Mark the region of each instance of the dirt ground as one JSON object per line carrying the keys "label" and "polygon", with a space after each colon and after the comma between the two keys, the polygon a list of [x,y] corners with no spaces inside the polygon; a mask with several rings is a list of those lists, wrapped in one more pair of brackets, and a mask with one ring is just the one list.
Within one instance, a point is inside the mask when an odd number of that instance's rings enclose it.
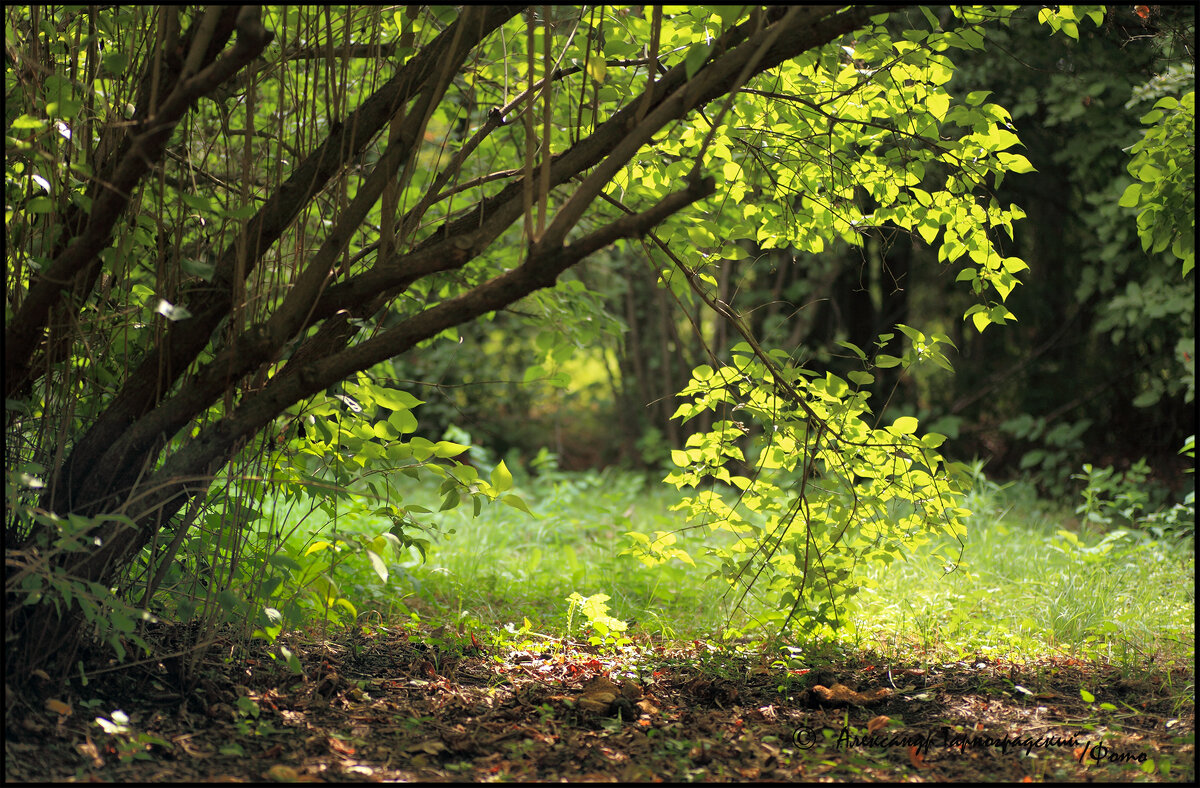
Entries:
{"label": "dirt ground", "polygon": [[258,643],[247,649],[216,643],[182,680],[180,662],[151,661],[98,675],[76,696],[52,692],[46,678],[6,676],[6,781],[523,781],[597,780],[602,781],[1194,781],[1194,677],[1185,671],[1150,671],[1131,679],[1111,667],[1065,659],[1016,665],[979,657],[947,664],[889,664],[864,653],[805,667],[802,653],[785,660],[753,654],[726,654],[698,642],[675,648],[636,644],[615,654],[550,640],[533,649],[484,648],[473,636],[415,640],[400,632],[380,629],[338,642],[290,638],[294,670]]}

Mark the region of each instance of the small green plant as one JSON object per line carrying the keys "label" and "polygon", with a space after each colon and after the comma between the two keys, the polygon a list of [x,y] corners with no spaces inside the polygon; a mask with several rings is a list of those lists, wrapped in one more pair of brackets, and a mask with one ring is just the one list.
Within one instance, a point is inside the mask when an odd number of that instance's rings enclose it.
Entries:
{"label": "small green plant", "polygon": [[[1171,535],[1185,538],[1194,536],[1195,522],[1194,489],[1186,494],[1183,501],[1168,507],[1162,503],[1163,495],[1155,496],[1156,490],[1148,483],[1150,468],[1142,458],[1126,471],[1117,473],[1112,467],[1097,468],[1089,464],[1083,464],[1083,473],[1073,475],[1072,479],[1086,482],[1082,494],[1083,501],[1074,509],[1088,523],[1101,528],[1136,528],[1148,531],[1157,536]],[[1181,453],[1187,453],[1189,445],[1194,447],[1194,440],[1190,438]]]}
{"label": "small green plant", "polygon": [[[799,365],[781,349],[767,351],[749,341],[732,348],[732,363],[716,369],[706,365],[695,368],[674,417],[687,420],[711,410],[715,419],[709,432],[690,435],[684,449],[671,452],[677,470],[667,477],[667,483],[694,491],[672,509],[685,512],[691,526],[727,532],[735,541],[710,551],[720,562],[719,573],[737,593],[738,607],[756,585],[776,601],[777,609],[758,618],[783,631],[793,625],[810,632],[822,627],[839,628],[860,588],[861,565],[873,560],[889,564],[939,532],[961,542],[968,512],[961,504],[968,479],[966,466],[948,462],[936,451],[946,437],[932,432],[918,437],[918,419],[903,415],[882,427],[867,405],[875,368],[901,367],[906,371],[923,362],[950,369],[940,346],[951,344],[949,338],[898,325],[910,344],[902,358],[877,352],[871,362],[864,350],[848,342],[838,342],[863,364],[844,379],[830,372],[823,375]],[[673,534],[652,541],[632,533],[642,562],[652,566],[687,554],[673,546]],[[880,350],[894,337],[889,333],[877,338]]]}
{"label": "small green plant", "polygon": [[[463,429],[448,428],[446,440],[433,442],[421,437],[406,437],[418,424],[411,410],[424,403],[410,394],[381,385],[365,374],[358,374],[356,383],[343,382],[338,393],[295,405],[281,439],[281,450],[271,457],[271,477],[277,491],[270,517],[259,515],[267,524],[264,531],[277,537],[255,543],[259,562],[241,562],[241,566],[266,566],[263,574],[242,586],[252,588],[257,636],[273,641],[280,632],[303,621],[317,621],[345,627],[359,617],[358,604],[394,597],[386,588],[395,569],[406,580],[412,580],[408,568],[423,562],[439,533],[454,534],[423,520],[435,510],[402,500],[401,479],[411,479],[436,489],[438,515],[469,501],[471,514],[478,518],[485,503],[502,503],[529,516],[531,510],[514,491],[513,476],[504,462],[494,463]],[[298,523],[313,514],[325,524],[301,530]],[[288,515],[296,509],[308,512],[295,521]]]}
{"label": "small green plant", "polygon": [[617,648],[632,642],[622,635],[629,627],[626,622],[609,615],[607,602],[611,598],[605,594],[596,594],[585,597],[574,591],[568,598],[567,629],[568,637],[572,630],[575,611],[580,610],[587,620],[589,628],[595,633],[587,641],[594,646],[612,645]]}
{"label": "small green plant", "polygon": [[1115,526],[1133,526],[1140,520],[1149,503],[1149,496],[1144,486],[1150,469],[1143,458],[1128,470],[1122,473],[1115,472],[1113,467],[1097,468],[1089,464],[1083,464],[1083,474],[1072,474],[1072,478],[1087,483],[1082,493],[1083,501],[1074,511],[1084,516],[1085,521],[1105,528]]}
{"label": "small green plant", "polygon": [[[1157,535],[1170,534],[1186,539],[1195,539],[1195,492],[1193,479],[1192,489],[1187,492],[1182,501],[1166,509],[1153,513],[1146,518],[1146,523],[1149,530]],[[1195,435],[1187,438],[1179,453],[1191,458],[1194,466],[1195,452]],[[1187,473],[1194,474],[1194,467],[1187,469]]]}
{"label": "small green plant", "polygon": [[142,654],[150,654],[150,645],[142,638],[138,623],[157,621],[151,613],[127,602],[118,589],[72,575],[64,565],[96,549],[99,542],[95,535],[108,520],[133,528],[133,521],[122,515],[101,515],[90,517],[75,515],[61,517],[32,504],[30,492],[44,487],[38,467],[27,465],[23,470],[6,472],[6,510],[14,522],[41,525],[38,529],[28,528],[35,535],[30,549],[6,553],[5,591],[20,600],[21,606],[14,613],[23,614],[37,605],[52,605],[58,619],[78,614],[88,634],[112,648],[118,662],[124,662],[132,645]]}

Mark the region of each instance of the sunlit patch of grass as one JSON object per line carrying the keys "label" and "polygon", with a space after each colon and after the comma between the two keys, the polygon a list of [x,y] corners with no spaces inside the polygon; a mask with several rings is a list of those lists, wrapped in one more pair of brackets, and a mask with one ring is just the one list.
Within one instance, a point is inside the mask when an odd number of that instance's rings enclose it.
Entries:
{"label": "sunlit patch of grass", "polygon": [[709,637],[729,621],[730,600],[721,600],[724,589],[719,582],[703,581],[713,568],[704,564],[702,536],[681,534],[681,544],[698,562],[697,568],[674,562],[652,568],[619,553],[629,545],[626,532],[672,531],[684,523],[668,509],[677,499],[671,491],[653,486],[644,487],[636,477],[607,474],[585,474],[532,485],[525,498],[537,518],[503,507],[490,507],[474,518],[468,513],[453,516],[454,535],[431,552],[428,564],[412,571],[437,574],[441,581],[441,602],[456,597],[494,620],[519,622],[526,617],[542,632],[560,632],[565,624],[566,598],[572,594],[608,594],[612,616],[634,623],[635,631],[670,638]]}
{"label": "sunlit patch of grass", "polygon": [[1030,657],[1053,654],[1105,660],[1121,666],[1146,665],[1155,660],[1194,660],[1194,555],[1190,544],[1151,538],[1139,532],[1081,533],[1069,529],[1070,518],[1034,501],[1025,489],[1007,490],[985,483],[970,503],[976,513],[971,522],[961,565],[948,574],[928,555],[936,543],[916,552],[910,561],[867,569],[873,585],[859,596],[858,628],[899,646],[1002,657]]}
{"label": "sunlit patch of grass", "polygon": [[[1121,666],[1173,663],[1194,669],[1194,558],[1190,544],[1148,538],[1139,532],[1085,533],[1069,529],[1070,518],[1037,500],[1026,486],[1001,488],[982,479],[967,504],[973,511],[961,563],[947,574],[942,559],[932,557],[937,541],[916,550],[909,560],[861,567],[865,584],[838,639],[851,647],[867,646],[910,658],[915,651],[942,657],[1034,658],[1054,654],[1099,659]],[[570,594],[608,594],[610,615],[631,623],[630,632],[658,640],[717,639],[731,626],[743,628],[771,604],[750,594],[742,611],[731,610],[737,597],[721,579],[710,577],[714,566],[704,555],[704,540],[713,537],[696,531],[680,533],[680,543],[698,562],[695,568],[676,561],[650,568],[619,552],[627,546],[626,531],[672,531],[684,525],[682,516],[669,510],[680,494],[636,475],[611,472],[578,474],[550,473],[538,479],[520,479],[519,490],[535,516],[495,503],[473,517],[469,505],[421,516],[440,534],[423,562],[415,549],[392,563],[388,583],[380,582],[363,556],[350,556],[339,567],[339,583],[353,591],[355,604],[391,616],[420,615],[449,622],[467,618],[486,627],[522,626],[526,618],[537,633],[564,634]],[[343,508],[339,530],[374,535],[389,526],[370,517],[367,506]],[[414,484],[403,490],[406,502],[438,509],[437,495]]]}
{"label": "sunlit patch of grass", "polygon": [[[701,639],[720,634],[730,622],[733,599],[723,598],[725,587],[719,580],[705,580],[713,569],[704,556],[704,536],[696,531],[680,534],[680,543],[697,561],[695,568],[676,561],[651,568],[620,552],[630,545],[626,532],[673,531],[684,524],[681,516],[668,510],[679,499],[676,492],[638,476],[616,472],[569,474],[552,471],[537,479],[523,479],[516,493],[523,497],[534,516],[501,504],[484,505],[476,517],[467,503],[449,511],[418,515],[438,535],[423,562],[415,549],[392,564],[390,582],[382,585],[365,559],[348,559],[341,569],[344,588],[353,588],[358,606],[364,603],[389,613],[415,611],[432,618],[470,618],[493,627],[511,623],[519,628],[526,617],[538,632],[561,633],[566,623],[568,596],[607,593],[612,616],[632,623],[631,631],[662,639]],[[344,533],[376,534],[390,525],[366,514],[372,506],[341,503],[338,529]],[[401,481],[404,503],[437,510],[440,500],[434,491]],[[313,517],[300,532],[306,535]]]}

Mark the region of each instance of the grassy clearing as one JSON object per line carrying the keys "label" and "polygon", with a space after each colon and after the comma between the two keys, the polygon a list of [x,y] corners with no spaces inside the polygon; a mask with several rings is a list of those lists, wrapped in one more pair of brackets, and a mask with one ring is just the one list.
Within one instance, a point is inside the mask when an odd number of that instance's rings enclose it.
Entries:
{"label": "grassy clearing", "polygon": [[981,479],[967,505],[974,511],[961,564],[948,574],[940,564],[922,558],[929,550],[922,550],[911,561],[869,570],[871,584],[860,596],[859,628],[864,636],[884,647],[1004,657],[1070,656],[1100,660],[1128,669],[1173,665],[1194,669],[1195,624],[1194,549],[1190,541],[1157,540],[1138,531],[1115,530],[1105,534],[1081,532],[1070,513],[1037,500],[1027,486],[1013,485],[1005,489]]}
{"label": "grassy clearing", "polygon": [[[974,655],[1028,659],[1052,654],[1098,659],[1131,669],[1155,665],[1194,668],[1194,557],[1191,543],[1156,541],[1137,532],[1081,533],[1070,515],[1041,503],[1022,485],[1001,487],[981,479],[968,504],[975,511],[961,564],[950,573],[930,556],[936,543],[917,550],[907,562],[865,567],[865,587],[840,638],[845,645],[911,656],[915,652],[952,658]],[[680,544],[698,560],[695,568],[676,561],[652,569],[619,552],[627,546],[626,531],[671,531],[682,525],[682,517],[669,511],[679,493],[632,475],[613,472],[568,474],[551,471],[534,480],[518,479],[519,490],[536,517],[502,505],[486,506],[475,518],[468,507],[425,516],[442,532],[423,563],[417,551],[392,565],[388,584],[382,584],[363,555],[352,556],[339,566],[338,583],[356,604],[377,609],[386,620],[416,614],[429,620],[470,622],[487,628],[512,626],[552,635],[580,635],[581,617],[569,618],[568,596],[607,594],[610,615],[631,623],[631,630],[656,640],[717,639],[729,627],[747,630],[768,601],[749,597],[740,611],[721,580],[710,578],[699,532],[680,534]],[[343,506],[336,524],[341,531],[373,536],[387,525]],[[414,485],[405,501],[438,508],[434,496]],[[312,531],[311,516],[297,531],[298,538]]]}

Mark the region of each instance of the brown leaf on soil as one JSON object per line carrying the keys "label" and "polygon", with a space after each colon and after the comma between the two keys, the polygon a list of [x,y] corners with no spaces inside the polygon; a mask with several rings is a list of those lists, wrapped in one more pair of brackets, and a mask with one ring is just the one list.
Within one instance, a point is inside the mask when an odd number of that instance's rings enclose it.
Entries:
{"label": "brown leaf on soil", "polygon": [[329,744],[330,750],[339,754],[347,756],[351,756],[355,754],[355,748],[352,746],[338,739],[331,737],[329,740]]}
{"label": "brown leaf on soil", "polygon": [[877,703],[889,697],[893,692],[887,688],[882,688],[866,692],[859,692],[839,683],[835,683],[831,688],[818,684],[812,688],[812,696],[822,703],[834,705],[847,705],[864,706]]}
{"label": "brown leaf on soil", "polygon": [[45,705],[47,709],[57,714],[64,716],[68,716],[72,714],[72,709],[69,704],[59,700],[51,698],[45,701]]}

